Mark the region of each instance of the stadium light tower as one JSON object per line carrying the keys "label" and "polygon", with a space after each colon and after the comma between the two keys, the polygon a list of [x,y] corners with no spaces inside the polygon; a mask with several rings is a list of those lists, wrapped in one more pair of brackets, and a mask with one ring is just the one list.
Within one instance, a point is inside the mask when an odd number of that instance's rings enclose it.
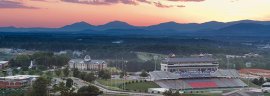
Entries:
{"label": "stadium light tower", "polygon": [[226,55],[227,65],[226,63],[227,67],[226,65],[227,69],[229,69],[229,65],[230,63],[229,59],[232,58],[230,56]]}
{"label": "stadium light tower", "polygon": [[156,63],[156,62],[158,58],[158,56],[156,55],[152,58],[154,58],[155,66],[155,72],[156,70],[156,66],[157,68]]}
{"label": "stadium light tower", "polygon": [[4,94],[1,96],[5,96],[6,92],[5,94],[6,90],[6,82],[5,84],[6,80],[6,75],[7,71],[5,70],[1,71],[3,72],[4,78],[4,89],[2,94]]}

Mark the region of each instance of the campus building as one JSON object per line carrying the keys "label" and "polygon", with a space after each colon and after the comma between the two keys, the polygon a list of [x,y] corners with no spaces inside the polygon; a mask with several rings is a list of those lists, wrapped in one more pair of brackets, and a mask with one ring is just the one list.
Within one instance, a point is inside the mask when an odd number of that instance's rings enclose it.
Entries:
{"label": "campus building", "polygon": [[3,69],[7,67],[8,65],[8,61],[0,61],[0,69]]}
{"label": "campus building", "polygon": [[17,76],[12,76],[0,77],[0,88],[20,88],[25,86],[32,85],[32,83],[40,76],[32,75],[15,75]]}
{"label": "campus building", "polygon": [[107,62],[106,62],[103,60],[92,60],[90,56],[88,55],[86,55],[84,59],[71,59],[69,62],[69,68],[73,69],[74,68],[78,68],[80,70],[101,70],[107,68]]}

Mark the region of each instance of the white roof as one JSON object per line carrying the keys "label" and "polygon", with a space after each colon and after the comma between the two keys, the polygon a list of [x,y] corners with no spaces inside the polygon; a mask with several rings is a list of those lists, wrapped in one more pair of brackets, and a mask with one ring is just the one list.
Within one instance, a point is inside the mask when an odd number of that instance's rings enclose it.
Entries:
{"label": "white roof", "polygon": [[41,77],[37,75],[14,75],[16,76],[12,76],[0,77],[0,79],[23,79],[34,78]]}
{"label": "white roof", "polygon": [[266,82],[262,85],[270,85],[270,82]]}
{"label": "white roof", "polygon": [[0,64],[4,64],[9,62],[8,61],[0,61]]}
{"label": "white roof", "polygon": [[154,91],[164,92],[170,89],[166,88],[149,88],[149,90]]}

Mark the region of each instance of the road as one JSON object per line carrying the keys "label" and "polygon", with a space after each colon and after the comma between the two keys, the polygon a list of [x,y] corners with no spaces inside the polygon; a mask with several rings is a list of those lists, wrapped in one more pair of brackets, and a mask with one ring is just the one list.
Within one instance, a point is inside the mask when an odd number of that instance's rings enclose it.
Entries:
{"label": "road", "polygon": [[79,88],[83,86],[85,86],[92,85],[97,87],[102,91],[104,92],[102,93],[109,94],[120,94],[132,96],[164,96],[160,94],[143,93],[131,92],[116,91],[107,89],[103,87],[96,84],[93,84],[80,79],[79,78],[71,77],[72,80],[73,78],[73,82],[76,83]]}
{"label": "road", "polygon": [[256,88],[243,88],[241,89],[235,90],[227,93],[221,94],[224,96],[263,96],[263,94],[260,89]]}

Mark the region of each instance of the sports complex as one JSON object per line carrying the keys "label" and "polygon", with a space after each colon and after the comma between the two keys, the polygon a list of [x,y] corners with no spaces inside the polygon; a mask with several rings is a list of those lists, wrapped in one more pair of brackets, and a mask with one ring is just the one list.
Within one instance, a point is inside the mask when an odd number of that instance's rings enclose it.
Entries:
{"label": "sports complex", "polygon": [[150,75],[151,80],[161,87],[162,88],[150,88],[149,92],[156,93],[161,93],[158,91],[172,90],[176,91],[177,90],[181,90],[184,92],[192,93],[193,92],[199,93],[200,92],[207,92],[211,93],[216,92],[220,92],[221,94],[222,90],[224,90],[247,87],[248,85],[243,82],[240,78],[240,74],[234,69],[218,69],[219,65],[215,59],[206,57],[186,58],[179,58],[169,57],[171,58],[166,58],[161,61],[161,71],[154,71],[149,73]]}

